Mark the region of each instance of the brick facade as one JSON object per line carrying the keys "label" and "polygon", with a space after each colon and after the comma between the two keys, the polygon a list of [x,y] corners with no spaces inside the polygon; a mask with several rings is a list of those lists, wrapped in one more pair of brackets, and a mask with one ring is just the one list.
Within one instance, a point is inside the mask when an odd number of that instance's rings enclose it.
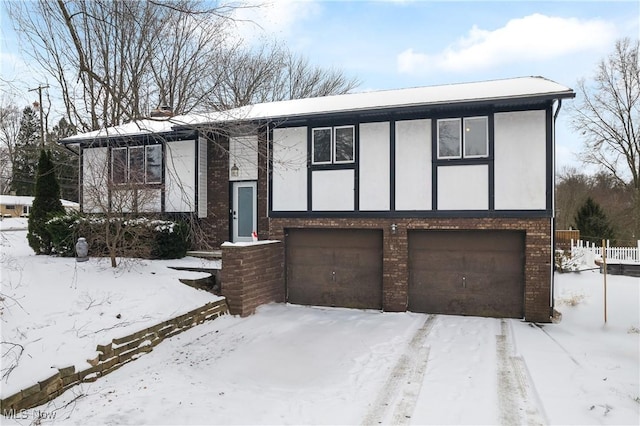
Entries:
{"label": "brick facade", "polygon": [[236,315],[246,316],[254,313],[256,308],[263,304],[273,302],[285,302],[284,257],[284,244],[278,241],[253,244],[222,244],[222,259],[223,265],[221,285],[221,294],[226,297],[230,313]]}
{"label": "brick facade", "polygon": [[[388,311],[406,311],[408,304],[409,267],[408,262],[408,230],[505,230],[524,231],[526,235],[525,240],[525,283],[524,306],[526,320],[536,322],[549,322],[551,317],[551,284],[552,276],[551,219],[547,218],[442,218],[420,219],[356,219],[298,218],[271,218],[269,238],[284,241],[284,233],[286,228],[333,228],[378,229],[383,230],[383,310]],[[397,224],[395,235],[391,231],[391,224]]]}

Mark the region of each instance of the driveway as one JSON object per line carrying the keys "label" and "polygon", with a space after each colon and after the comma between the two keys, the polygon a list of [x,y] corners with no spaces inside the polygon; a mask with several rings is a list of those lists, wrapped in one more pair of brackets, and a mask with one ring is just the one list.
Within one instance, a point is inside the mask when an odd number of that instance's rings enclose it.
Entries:
{"label": "driveway", "polygon": [[275,304],[262,307],[256,315],[244,319],[227,316],[197,327],[164,342],[151,353],[96,382],[75,388],[39,410],[55,411],[57,421],[76,424],[388,424],[462,423],[487,424],[546,423],[534,402],[525,370],[513,353],[509,320],[368,311]]}

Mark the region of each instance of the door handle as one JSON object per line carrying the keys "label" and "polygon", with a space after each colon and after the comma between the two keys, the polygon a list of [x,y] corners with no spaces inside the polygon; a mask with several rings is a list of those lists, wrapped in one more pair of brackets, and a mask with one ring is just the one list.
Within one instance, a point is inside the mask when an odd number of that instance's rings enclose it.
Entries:
{"label": "door handle", "polygon": [[466,288],[466,277],[463,276],[462,279],[462,284],[463,288]]}
{"label": "door handle", "polygon": [[332,271],[332,281],[335,282],[336,280],[336,272],[334,271]]}

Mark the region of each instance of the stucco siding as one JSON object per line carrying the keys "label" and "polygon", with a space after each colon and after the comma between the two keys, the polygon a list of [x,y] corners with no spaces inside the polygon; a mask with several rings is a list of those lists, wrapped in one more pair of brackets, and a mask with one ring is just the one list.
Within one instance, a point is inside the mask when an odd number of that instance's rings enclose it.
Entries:
{"label": "stucco siding", "polygon": [[302,127],[273,129],[273,163],[272,186],[272,210],[277,211],[307,211],[307,127]]}
{"label": "stucco siding", "polygon": [[395,139],[395,210],[432,210],[431,147],[431,120],[427,119],[417,120],[397,121]]}
{"label": "stucco siding", "polygon": [[546,209],[546,177],[547,173],[546,160],[546,141],[545,110],[533,111],[495,113],[495,210],[516,209]]}
{"label": "stucco siding", "polygon": [[361,211],[390,210],[390,169],[389,122],[379,122],[377,123],[365,123],[360,125],[360,131],[359,150],[360,154],[359,169],[359,207]]}

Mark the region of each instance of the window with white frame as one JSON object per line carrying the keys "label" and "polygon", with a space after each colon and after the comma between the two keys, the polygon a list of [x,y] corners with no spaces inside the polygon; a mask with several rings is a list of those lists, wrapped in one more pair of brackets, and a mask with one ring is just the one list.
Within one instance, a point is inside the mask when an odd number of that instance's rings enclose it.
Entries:
{"label": "window with white frame", "polygon": [[162,182],[162,145],[148,145],[144,146],[113,148],[111,152],[111,168],[112,182],[116,184],[134,183],[135,184],[156,184]]}
{"label": "window with white frame", "polygon": [[483,116],[479,117],[473,117],[445,119],[438,120],[437,125],[437,154],[439,159],[481,158],[488,156],[488,117]]}
{"label": "window with white frame", "polygon": [[353,163],[355,159],[355,127],[351,125],[346,126],[326,127],[314,128],[312,131],[312,164],[316,165]]}

